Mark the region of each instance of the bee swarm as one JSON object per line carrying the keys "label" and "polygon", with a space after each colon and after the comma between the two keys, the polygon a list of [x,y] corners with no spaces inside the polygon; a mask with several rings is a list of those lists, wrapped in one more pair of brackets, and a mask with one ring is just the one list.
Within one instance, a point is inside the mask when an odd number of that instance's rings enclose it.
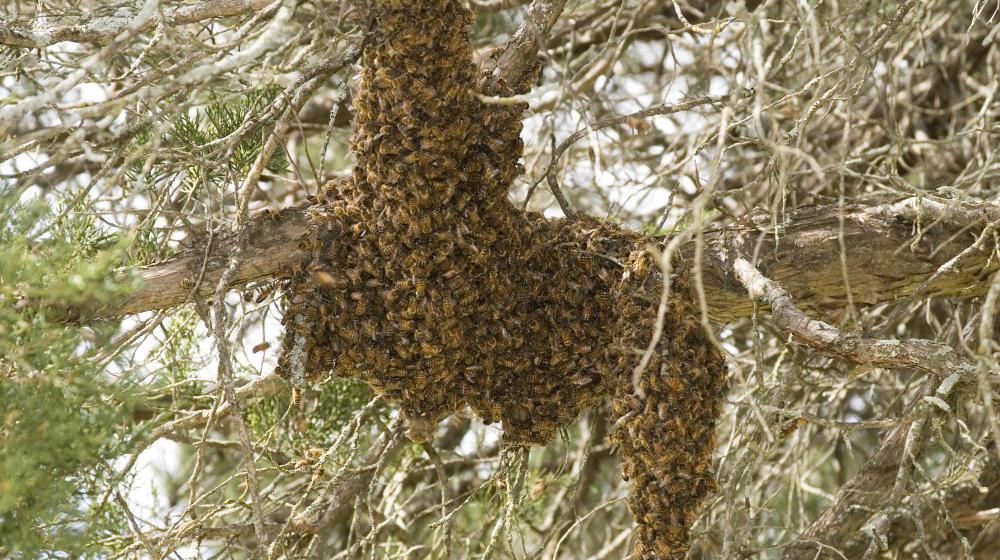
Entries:
{"label": "bee swarm", "polygon": [[711,458],[715,420],[724,387],[724,364],[677,288],[666,315],[663,333],[639,384],[645,398],[635,394],[631,375],[652,334],[662,276],[642,248],[643,237],[596,219],[552,220],[516,209],[508,200],[508,189],[520,171],[522,105],[483,104],[474,94],[509,95],[529,90],[531,80],[487,89],[478,85],[467,28],[472,16],[457,0],[381,1],[374,2],[374,25],[362,56],[360,85],[353,106],[356,128],[351,147],[357,162],[350,180],[326,186],[311,208],[310,261],[291,273],[285,292],[285,329],[279,372],[297,386],[324,373],[361,379],[398,405],[416,425],[430,426],[468,405],[488,423],[502,421],[506,443],[543,444],[583,410],[598,405],[606,395],[614,395],[613,412],[625,417],[614,436],[622,454],[623,474],[635,484],[629,505],[639,525],[639,548],[644,557],[667,558],[686,552],[688,529],[712,483]]}

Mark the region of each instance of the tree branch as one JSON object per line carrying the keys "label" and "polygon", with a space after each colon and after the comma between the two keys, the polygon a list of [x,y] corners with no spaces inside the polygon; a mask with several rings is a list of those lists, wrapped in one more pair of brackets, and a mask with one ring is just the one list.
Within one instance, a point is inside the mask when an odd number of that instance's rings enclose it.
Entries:
{"label": "tree branch", "polygon": [[[228,234],[213,241],[209,247],[195,246],[164,262],[141,268],[139,272],[142,283],[140,287],[119,301],[112,307],[98,310],[97,314],[101,316],[121,315],[176,306],[188,300],[199,272],[204,268],[204,276],[199,286],[199,296],[211,296],[226,267],[228,255],[233,249],[236,239],[234,235]],[[250,230],[247,243],[238,266],[231,279],[230,287],[245,285],[251,282],[281,275],[283,270],[290,270],[307,255],[299,246],[299,240],[305,235],[307,228],[307,215],[304,207],[293,207],[277,213],[266,213],[255,218],[247,226]],[[117,274],[121,278],[127,277],[127,270]]]}
{"label": "tree branch", "polygon": [[[811,525],[785,549],[782,560],[811,560],[819,557],[817,551],[828,545],[838,547],[851,539],[859,536],[859,530],[870,517],[886,505],[885,498],[894,490],[893,480],[898,475],[901,462],[910,459],[904,457],[904,449],[913,424],[918,419],[914,418],[890,429],[882,439],[878,448],[856,475],[844,484],[831,502]],[[915,399],[908,404],[903,416],[912,417],[923,401],[923,397],[933,394],[936,380],[926,379]],[[926,445],[926,438],[917,438],[916,443],[921,446]]]}
{"label": "tree branch", "polygon": [[910,368],[934,374],[942,377],[955,373],[970,379],[976,372],[975,365],[959,355],[951,348],[946,345],[929,340],[917,339],[900,340],[867,338],[856,333],[845,332],[828,323],[810,318],[795,305],[793,300],[781,286],[763,276],[757,268],[741,256],[736,258],[733,267],[735,273],[752,297],[764,300],[770,307],[775,323],[803,343],[825,354],[838,356],[856,363],[888,368]]}
{"label": "tree branch", "polygon": [[502,84],[515,84],[520,82],[523,76],[531,72],[536,62],[536,58],[542,45],[565,6],[567,0],[533,0],[527,11],[527,16],[508,42],[502,54],[497,58],[496,63],[486,69],[486,76],[483,81],[488,91],[503,91]]}
{"label": "tree branch", "polygon": [[[105,43],[134,26],[136,16],[143,6],[143,2],[131,0],[116,5],[104,7],[84,16],[60,16],[57,24],[47,25],[43,18],[29,22],[0,20],[0,44],[15,47],[40,48],[64,41]],[[270,4],[274,0],[209,0],[178,6],[163,6],[161,18],[149,18],[137,31],[149,29],[161,21],[170,26],[196,22],[211,18],[233,16],[260,9]]]}
{"label": "tree branch", "polygon": [[[961,557],[964,551],[960,536],[965,536],[974,547],[973,553],[979,557],[997,557],[999,535],[996,521],[1000,512],[1000,462],[997,457],[995,445],[990,444],[969,462],[973,465],[961,481],[945,490],[939,501],[930,496],[910,506],[917,512],[907,515],[901,512],[893,518],[886,536],[890,545],[913,541],[920,532],[911,515],[915,515],[922,519],[924,536],[933,539],[932,544],[941,543],[934,548],[944,557]],[[960,533],[940,514],[942,510],[950,512]],[[847,554],[858,551],[846,547]],[[922,490],[928,489],[926,483]]]}
{"label": "tree branch", "polygon": [[[724,322],[751,315],[754,306],[733,266],[732,246],[738,239],[747,246],[759,246],[755,266],[761,275],[784,288],[784,292],[804,310],[823,317],[839,313],[848,301],[840,268],[839,209],[834,206],[817,206],[796,210],[787,222],[774,228],[763,215],[736,228],[706,233],[705,260],[702,264],[709,312],[715,321]],[[977,229],[1000,217],[1000,205],[965,207],[911,197],[898,202],[845,208],[843,223],[847,265],[854,304],[867,305],[891,302],[910,295],[942,266],[975,242]],[[204,247],[194,247],[166,261],[139,269],[142,285],[128,297],[97,313],[103,316],[128,314],[180,305],[190,296],[190,283],[205,264],[204,286],[211,287],[220,278],[234,239],[222,238],[213,243],[206,258]],[[286,209],[275,219],[266,215],[256,218],[243,261],[233,276],[232,287],[283,274],[301,263],[306,254],[297,244],[306,232],[307,220],[304,206]],[[988,286],[984,279],[999,266],[986,250],[970,252],[946,274],[940,275],[927,287],[926,296],[974,297],[983,294]],[[884,357],[890,364],[912,364],[918,355]],[[694,246],[686,247],[684,258],[693,259]],[[870,354],[881,349],[877,346],[865,349]],[[210,295],[210,289],[205,287],[201,295]]]}
{"label": "tree branch", "polygon": [[[952,204],[924,198],[911,197],[896,202],[849,206],[841,209],[836,206],[814,206],[797,209],[784,223],[772,224],[769,215],[751,217],[750,223],[727,231],[706,233],[706,260],[703,264],[710,316],[718,322],[751,315],[753,306],[733,268],[732,246],[755,247],[755,265],[764,276],[783,287],[800,308],[822,318],[838,315],[848,303],[838,235],[843,234],[846,268],[853,303],[857,305],[873,305],[892,302],[909,296],[951,259],[975,243],[977,230],[1000,218],[1000,205],[991,203],[977,206]],[[988,286],[985,280],[998,264],[988,251],[970,251],[948,274],[938,275],[926,288],[925,296],[973,297],[984,294]]]}

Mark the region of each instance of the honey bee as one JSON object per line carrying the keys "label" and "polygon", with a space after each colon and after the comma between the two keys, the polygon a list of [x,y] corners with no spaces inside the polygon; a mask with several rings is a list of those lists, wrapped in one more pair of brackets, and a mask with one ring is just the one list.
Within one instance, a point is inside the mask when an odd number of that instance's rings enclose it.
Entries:
{"label": "honey bee", "polygon": [[455,305],[455,301],[449,297],[445,297],[441,303],[441,308],[444,314],[448,317],[453,317],[456,309]]}
{"label": "honey bee", "polygon": [[642,252],[643,253],[633,253],[631,260],[631,268],[637,278],[642,279],[646,277],[649,271],[649,264],[650,258],[646,253]]}
{"label": "honey bee", "polygon": [[265,341],[260,343],[256,345],[252,348],[252,353],[257,353],[262,352],[270,348],[270,343]]}
{"label": "honey bee", "polygon": [[415,299],[411,299],[406,306],[403,311],[403,315],[410,318],[415,317],[419,314],[420,310],[420,306],[419,302]]}
{"label": "honey bee", "polygon": [[283,209],[275,209],[270,207],[262,210],[261,212],[265,218],[269,219],[272,221],[277,222],[281,220],[283,215]]}
{"label": "honey bee", "polygon": [[402,173],[396,166],[392,166],[387,169],[384,177],[384,181],[389,184],[398,184],[402,179]]}
{"label": "honey bee", "polygon": [[496,230],[490,227],[483,227],[480,233],[481,237],[486,245],[492,245],[496,240],[498,236]]}
{"label": "honey bee", "polygon": [[387,142],[383,142],[378,145],[377,151],[381,155],[399,154],[399,149],[391,143]]}
{"label": "honey bee", "polygon": [[803,418],[798,418],[788,422],[783,426],[779,435],[779,439],[783,439],[787,438],[792,435],[795,431],[804,426],[808,424],[807,420]]}
{"label": "honey bee", "polygon": [[495,338],[486,338],[480,340],[480,346],[483,351],[487,353],[491,353],[495,350],[497,346],[497,342]]}
{"label": "honey bee", "polygon": [[430,216],[424,216],[417,220],[417,226],[419,233],[423,235],[430,234],[433,230],[433,224],[431,220]]}
{"label": "honey bee", "polygon": [[356,330],[349,328],[338,330],[338,334],[352,344],[357,342],[358,338],[358,334]]}
{"label": "honey bee", "polygon": [[603,308],[608,308],[611,304],[611,300],[610,295],[606,292],[602,291],[595,294],[595,299],[599,306]]}
{"label": "honey bee", "polygon": [[381,252],[384,254],[391,254],[397,246],[396,236],[390,233],[386,233],[378,236],[376,239],[376,244]]}
{"label": "honey bee", "polygon": [[320,458],[325,454],[325,450],[321,448],[309,448],[304,453],[306,457],[312,460],[316,460]]}
{"label": "honey bee", "polygon": [[339,278],[335,277],[327,271],[319,269],[311,270],[311,276],[314,282],[320,285],[331,288],[336,289],[344,287],[346,283],[343,278]]}
{"label": "honey bee", "polygon": [[422,210],[419,204],[419,199],[413,196],[409,196],[406,200],[404,207],[408,214],[405,217],[411,220],[420,214]]}
{"label": "honey bee", "polygon": [[400,291],[396,288],[391,288],[383,291],[382,294],[383,299],[386,303],[392,304],[399,300]]}
{"label": "honey bee", "polygon": [[413,377],[414,386],[418,389],[422,389],[426,385],[427,381],[427,376],[425,372],[421,370],[416,373]]}
{"label": "honey bee", "polygon": [[293,386],[291,390],[291,404],[296,407],[301,406],[302,396],[302,392],[301,388],[297,386]]}
{"label": "honey bee", "polygon": [[459,331],[454,329],[450,329],[443,332],[443,339],[446,346],[454,348],[461,346],[464,340]]}
{"label": "honey bee", "polygon": [[583,302],[583,295],[579,289],[571,288],[565,292],[565,296],[568,302],[571,306],[576,307],[582,306]]}
{"label": "honey bee", "polygon": [[408,259],[411,269],[417,269],[426,266],[428,262],[424,254],[420,251],[415,251],[409,255]]}
{"label": "honey bee", "polygon": [[377,331],[377,327],[376,323],[372,320],[365,320],[363,323],[363,329],[365,335],[372,339],[376,338]]}
{"label": "honey bee", "polygon": [[427,341],[420,342],[422,352],[426,356],[434,356],[440,353],[440,348],[437,346]]}
{"label": "honey bee", "polygon": [[584,386],[589,384],[593,382],[593,378],[589,376],[585,375],[581,373],[577,373],[570,377],[569,380],[570,383],[576,386]]}
{"label": "honey bee", "polygon": [[[314,206],[312,206],[306,210],[309,216],[311,221],[315,223],[320,223],[324,221],[324,217],[321,210]],[[314,200],[311,204],[315,204]]]}
{"label": "honey bee", "polygon": [[564,328],[556,329],[560,339],[565,346],[571,346],[574,341],[572,330]]}
{"label": "honey bee", "polygon": [[684,388],[684,384],[678,377],[670,375],[672,376],[667,376],[664,380],[666,384],[672,392],[677,393],[681,393]]}
{"label": "honey bee", "polygon": [[[272,297],[279,284],[276,280],[259,285],[256,289],[256,296],[253,295],[254,290],[247,291],[242,294],[242,300],[249,303],[251,300],[256,304],[260,304],[266,299]],[[193,287],[193,281],[192,283],[190,287]]]}

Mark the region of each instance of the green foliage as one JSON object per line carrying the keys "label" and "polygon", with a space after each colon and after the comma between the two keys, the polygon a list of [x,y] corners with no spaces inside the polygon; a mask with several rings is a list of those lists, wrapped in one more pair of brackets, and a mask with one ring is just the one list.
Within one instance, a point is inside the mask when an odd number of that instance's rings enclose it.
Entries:
{"label": "green foliage", "polygon": [[200,320],[192,307],[189,306],[180,310],[164,324],[165,337],[161,346],[162,358],[166,371],[166,379],[171,383],[186,381],[196,374],[201,365],[201,360],[196,359],[200,349],[197,344],[196,331]]}
{"label": "green foliage", "polygon": [[[131,183],[141,183],[145,185],[165,185],[180,177],[184,198],[193,197],[209,183],[224,191],[235,178],[246,174],[258,156],[271,133],[273,117],[266,112],[282,89],[274,85],[235,94],[225,92],[211,93],[207,102],[195,101],[195,107],[182,110],[166,119],[165,123],[140,126],[124,149],[126,160],[124,173]],[[288,171],[289,163],[286,153],[280,147],[272,155],[264,167],[272,173],[279,174]],[[153,130],[158,127],[166,132],[159,137]],[[117,155],[121,148],[116,148],[107,155]],[[133,247],[133,252],[142,251],[143,246]],[[142,255],[147,258],[152,254],[147,251]],[[176,103],[177,98],[168,98]]]}
{"label": "green foliage", "polygon": [[[260,90],[250,90],[234,100],[217,96],[202,109],[180,115],[172,124],[170,143],[193,156],[205,157],[204,146],[210,142],[228,137],[241,128],[249,116],[251,120],[261,114],[280,92],[280,88],[271,87]],[[211,166],[207,170],[211,179],[221,178],[228,172],[245,173],[259,155],[269,132],[266,123],[260,123],[248,132],[243,134],[233,146],[224,167]],[[271,172],[280,173],[287,168],[288,162],[283,151],[277,149],[265,167]]]}
{"label": "green foliage", "polygon": [[[295,439],[301,446],[310,447],[324,443],[331,444],[352,419],[357,410],[363,407],[374,395],[368,384],[358,380],[332,377],[317,387],[319,392],[308,397],[301,408],[292,407],[288,418],[292,424],[292,429],[283,431],[287,434],[297,434]],[[268,398],[254,402],[247,410],[247,418],[251,428],[259,438],[284,418],[285,413],[289,408],[290,402],[288,398]],[[388,408],[384,406],[376,408],[375,413],[382,417],[383,422],[388,422]],[[309,410],[322,411],[309,414]]]}
{"label": "green foliage", "polygon": [[[361,381],[354,379],[331,378],[321,386],[317,398],[317,407],[328,412],[324,417],[312,421],[312,427],[320,433],[337,433],[353,418],[355,412],[364,406],[373,397],[373,393],[369,386]],[[381,414],[383,422],[387,422],[387,409],[383,407],[376,410],[376,414]]]}
{"label": "green foliage", "polygon": [[0,556],[36,558],[49,551],[85,556],[93,539],[86,521],[100,496],[91,490],[107,477],[107,463],[120,453],[124,427],[130,415],[129,404],[111,396],[104,373],[86,356],[107,343],[118,325],[110,323],[83,328],[65,323],[65,310],[99,304],[123,293],[129,285],[113,282],[111,270],[122,258],[121,247],[107,252],[96,249],[109,240],[88,217],[69,215],[54,224],[51,213],[42,203],[19,203],[0,192],[0,247],[4,247],[4,258],[0,260]]}

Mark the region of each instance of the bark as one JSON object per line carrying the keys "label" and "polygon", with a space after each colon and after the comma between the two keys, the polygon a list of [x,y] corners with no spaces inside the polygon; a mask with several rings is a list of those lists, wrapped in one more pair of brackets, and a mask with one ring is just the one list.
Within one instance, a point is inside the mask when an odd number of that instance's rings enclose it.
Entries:
{"label": "bark", "polygon": [[[201,240],[192,247],[163,262],[141,268],[138,273],[142,283],[137,289],[111,307],[98,311],[100,316],[121,315],[181,305],[188,300],[197,284],[199,296],[210,297],[227,266],[227,259],[236,242],[236,235],[226,234],[210,240]],[[299,241],[305,233],[307,224],[305,207],[296,207],[274,214],[259,215],[248,225],[250,232],[238,269],[232,277],[231,287],[237,287],[254,281],[282,275],[282,270],[289,270],[308,254],[299,247]],[[124,281],[128,276],[128,271],[122,271],[117,275]]]}
{"label": "bark", "polygon": [[57,23],[49,25],[43,19],[31,21],[6,21],[0,17],[0,44],[14,47],[43,48],[62,41],[105,43],[122,33],[131,29],[138,31],[151,29],[160,21],[171,26],[202,21],[208,19],[238,15],[265,8],[273,0],[209,0],[198,3],[178,6],[164,6],[159,18],[150,17],[140,20],[141,2],[128,1],[110,6],[105,6],[88,14],[59,17]]}
{"label": "bark", "polygon": [[[989,445],[972,463],[969,473],[952,486],[937,492],[926,487],[910,492],[902,504],[887,504],[885,498],[890,492],[902,457],[906,434],[912,423],[906,422],[890,430],[876,452],[856,476],[845,484],[832,502],[804,533],[787,547],[783,559],[812,559],[825,550],[819,543],[834,547],[846,558],[861,558],[870,544],[870,537],[858,531],[873,513],[883,511],[888,506],[900,505],[886,522],[883,535],[890,550],[898,550],[902,545],[923,539],[926,546],[947,558],[961,558],[964,552],[960,537],[966,538],[971,545],[976,558],[996,557],[1000,539],[996,520],[1000,515],[1000,466],[994,445]],[[922,529],[917,528],[914,519],[921,519]],[[941,514],[948,511],[951,521]]]}
{"label": "bark", "polygon": [[[989,250],[968,250],[981,232],[1000,217],[1000,205],[972,207],[929,199],[908,198],[892,203],[852,206],[841,210],[834,206],[816,206],[799,209],[777,228],[767,216],[755,216],[729,229],[706,233],[702,267],[705,297],[711,319],[722,323],[750,315],[754,305],[735,273],[731,248],[736,241],[755,250],[755,266],[766,278],[781,285],[798,307],[813,315],[832,317],[843,310],[850,300],[856,305],[871,305],[896,301],[922,291],[922,296],[976,297],[987,289],[986,277],[997,268],[997,259],[991,259]],[[202,243],[167,260],[138,270],[142,283],[131,295],[96,313],[101,316],[122,315],[176,306],[187,301],[204,264],[204,273],[199,292],[208,297],[223,271],[234,239],[226,236],[215,239],[206,251]],[[297,243],[305,232],[307,208],[302,206],[285,209],[275,218],[270,212],[254,220],[246,252],[232,282],[233,288],[266,278],[279,276],[300,265],[305,254]],[[694,259],[694,243],[687,244],[685,258]],[[961,254],[945,273],[934,273]],[[845,249],[841,251],[841,230]]]}

